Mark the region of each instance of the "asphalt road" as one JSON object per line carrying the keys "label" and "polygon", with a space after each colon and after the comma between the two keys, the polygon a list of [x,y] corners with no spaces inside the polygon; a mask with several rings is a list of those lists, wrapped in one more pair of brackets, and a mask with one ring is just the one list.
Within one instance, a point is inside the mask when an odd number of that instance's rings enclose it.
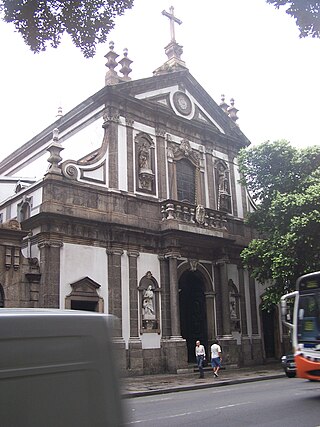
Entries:
{"label": "asphalt road", "polygon": [[285,377],[281,379],[276,379],[207,389],[187,391],[154,396],[149,396],[129,399],[125,402],[127,410],[127,421],[126,426],[153,427],[195,426],[244,427],[252,426],[285,427],[320,427],[320,383],[297,379],[289,379]]}

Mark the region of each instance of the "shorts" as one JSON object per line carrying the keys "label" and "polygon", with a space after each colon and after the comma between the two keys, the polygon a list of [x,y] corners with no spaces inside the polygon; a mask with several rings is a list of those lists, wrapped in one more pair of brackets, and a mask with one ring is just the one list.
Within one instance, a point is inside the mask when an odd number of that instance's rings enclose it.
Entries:
{"label": "shorts", "polygon": [[212,358],[211,360],[211,364],[212,368],[217,367],[221,368],[219,367],[221,367],[221,362],[220,357],[216,357],[218,358]]}

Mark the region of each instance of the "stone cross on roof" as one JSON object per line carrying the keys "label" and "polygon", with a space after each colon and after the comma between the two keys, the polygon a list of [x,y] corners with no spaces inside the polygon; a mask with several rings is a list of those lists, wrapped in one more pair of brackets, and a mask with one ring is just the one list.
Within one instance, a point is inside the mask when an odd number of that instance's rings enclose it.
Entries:
{"label": "stone cross on roof", "polygon": [[170,22],[170,28],[171,38],[171,42],[175,42],[175,36],[174,23],[176,23],[180,25],[182,24],[182,21],[175,17],[174,14],[174,8],[172,5],[169,9],[170,11],[169,13],[164,10],[162,12],[163,15],[169,18]]}

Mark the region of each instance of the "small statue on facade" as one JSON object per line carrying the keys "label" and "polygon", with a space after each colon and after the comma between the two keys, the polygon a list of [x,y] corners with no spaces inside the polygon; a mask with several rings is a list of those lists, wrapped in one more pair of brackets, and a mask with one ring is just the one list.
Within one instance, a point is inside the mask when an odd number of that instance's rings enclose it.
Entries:
{"label": "small statue on facade", "polygon": [[143,298],[142,307],[143,305],[143,319],[147,320],[151,319],[155,319],[155,314],[154,305],[153,301],[154,293],[152,289],[152,285],[149,285],[147,289],[144,291]]}

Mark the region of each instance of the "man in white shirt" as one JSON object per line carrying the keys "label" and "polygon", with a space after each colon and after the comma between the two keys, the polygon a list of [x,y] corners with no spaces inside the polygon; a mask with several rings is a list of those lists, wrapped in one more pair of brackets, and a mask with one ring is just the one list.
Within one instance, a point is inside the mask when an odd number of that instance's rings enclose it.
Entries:
{"label": "man in white shirt", "polygon": [[211,365],[213,369],[213,375],[216,377],[218,377],[218,372],[221,366],[222,357],[221,356],[221,348],[217,340],[214,340],[212,345],[211,348]]}
{"label": "man in white shirt", "polygon": [[204,378],[204,363],[206,355],[204,346],[200,344],[200,340],[196,341],[195,353],[200,375],[199,378]]}

